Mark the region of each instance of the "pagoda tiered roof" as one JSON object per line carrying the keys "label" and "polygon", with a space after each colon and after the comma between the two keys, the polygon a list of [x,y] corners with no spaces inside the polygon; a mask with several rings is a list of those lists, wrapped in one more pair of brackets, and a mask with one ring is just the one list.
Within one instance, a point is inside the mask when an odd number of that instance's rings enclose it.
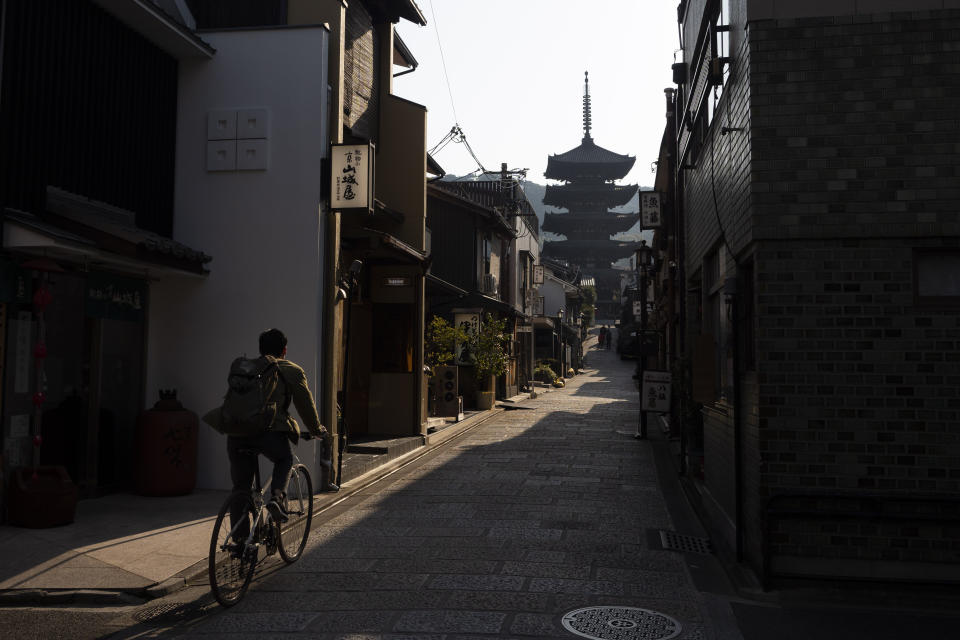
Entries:
{"label": "pagoda tiered roof", "polygon": [[620,214],[606,213],[598,214],[556,213],[546,213],[543,225],[543,230],[567,235],[569,231],[587,230],[605,233],[609,235],[630,229],[638,220],[637,214]]}
{"label": "pagoda tiered roof", "polygon": [[635,162],[635,157],[618,154],[596,145],[591,137],[587,134],[579,146],[564,153],[549,156],[547,168],[544,174],[546,178],[573,182],[593,179],[614,180],[623,178],[632,168]]}
{"label": "pagoda tiered roof", "polygon": [[543,201],[545,205],[567,208],[575,207],[579,205],[593,205],[600,208],[611,208],[627,204],[637,192],[639,185],[619,185],[602,182],[594,184],[580,182],[560,185],[547,185]]}
{"label": "pagoda tiered roof", "polygon": [[601,261],[596,258],[590,259],[595,256],[601,256],[604,261],[612,262],[632,255],[639,246],[640,242],[631,242],[611,240],[596,241],[592,240],[569,239],[561,241],[552,241],[544,244],[544,252],[548,255],[574,260],[579,263],[590,261]]}

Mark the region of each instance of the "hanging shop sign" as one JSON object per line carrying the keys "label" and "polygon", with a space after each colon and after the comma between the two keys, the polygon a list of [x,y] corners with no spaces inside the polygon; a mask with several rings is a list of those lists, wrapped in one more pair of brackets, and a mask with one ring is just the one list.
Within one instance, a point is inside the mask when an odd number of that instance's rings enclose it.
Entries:
{"label": "hanging shop sign", "polygon": [[0,303],[16,302],[21,303],[29,302],[32,298],[32,279],[29,271],[3,259],[0,263]]}
{"label": "hanging shop sign", "polygon": [[642,411],[661,413],[666,413],[670,411],[671,386],[671,373],[664,371],[648,371],[643,372],[641,399],[642,398]]}
{"label": "hanging shop sign", "polygon": [[656,228],[661,226],[662,202],[662,193],[655,191],[640,192],[641,200],[641,214],[642,220],[641,224],[642,228]]}
{"label": "hanging shop sign", "polygon": [[374,172],[375,146],[371,143],[364,144],[336,144],[331,146],[331,209],[345,211],[365,211],[372,214],[374,203]]}
{"label": "hanging shop sign", "polygon": [[459,341],[455,346],[455,364],[460,365],[472,365],[476,363],[476,356],[473,350],[472,344],[475,343],[480,327],[480,313],[457,313],[454,317],[456,326],[463,330],[470,337],[465,341]]}
{"label": "hanging shop sign", "polygon": [[85,312],[88,317],[132,321],[144,321],[147,296],[147,286],[146,281],[104,273],[91,272],[88,276],[86,283]]}
{"label": "hanging shop sign", "polygon": [[534,265],[533,270],[533,283],[536,285],[540,285],[544,283],[544,267],[541,265]]}

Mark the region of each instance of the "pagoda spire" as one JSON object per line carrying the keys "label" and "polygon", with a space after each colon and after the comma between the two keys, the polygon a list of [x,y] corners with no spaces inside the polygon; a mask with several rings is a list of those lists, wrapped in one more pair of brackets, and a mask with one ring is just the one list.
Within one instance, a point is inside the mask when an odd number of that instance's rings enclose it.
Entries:
{"label": "pagoda spire", "polygon": [[588,71],[585,71],[585,84],[583,102],[583,119],[584,135],[583,142],[592,141],[592,138],[590,133],[591,127],[591,103],[589,91],[589,84]]}

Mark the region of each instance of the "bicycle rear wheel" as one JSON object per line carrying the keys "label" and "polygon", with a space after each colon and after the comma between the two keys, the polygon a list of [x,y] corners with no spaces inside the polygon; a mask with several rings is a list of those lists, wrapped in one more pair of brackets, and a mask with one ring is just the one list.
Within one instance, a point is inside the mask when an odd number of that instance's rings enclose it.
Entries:
{"label": "bicycle rear wheel", "polygon": [[311,478],[308,471],[304,465],[298,464],[293,467],[288,475],[285,492],[285,505],[288,517],[287,522],[277,523],[280,541],[279,548],[280,555],[287,564],[292,563],[299,559],[303,552],[310,530],[313,511],[313,495]]}
{"label": "bicycle rear wheel", "polygon": [[216,599],[222,606],[229,607],[239,601],[246,591],[254,573],[257,559],[257,546],[247,547],[246,540],[256,519],[256,511],[251,495],[247,492],[238,491],[232,493],[223,504],[217,517],[211,539],[209,553],[209,579],[212,592]]}

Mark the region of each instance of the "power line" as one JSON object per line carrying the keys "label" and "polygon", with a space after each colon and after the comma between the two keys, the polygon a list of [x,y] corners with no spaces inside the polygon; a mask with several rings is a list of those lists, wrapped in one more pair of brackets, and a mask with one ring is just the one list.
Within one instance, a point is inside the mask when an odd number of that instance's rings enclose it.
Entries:
{"label": "power line", "polygon": [[431,13],[432,17],[443,69],[455,122],[459,122],[455,108],[449,76],[447,69],[439,32],[438,22],[436,18],[432,0],[430,0]]}

